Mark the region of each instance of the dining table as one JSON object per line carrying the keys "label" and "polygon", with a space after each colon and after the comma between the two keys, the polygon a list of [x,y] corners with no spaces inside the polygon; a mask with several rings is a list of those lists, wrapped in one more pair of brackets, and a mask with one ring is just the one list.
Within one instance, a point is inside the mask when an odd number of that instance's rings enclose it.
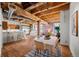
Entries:
{"label": "dining table", "polygon": [[[43,43],[44,47],[44,51],[43,51],[45,56],[46,53],[46,56],[52,56],[52,53],[53,51],[52,48],[56,48],[58,40],[56,36],[50,36],[50,39],[46,40],[48,39],[44,39],[47,37],[44,36],[40,36],[42,37],[37,37],[34,39],[35,41]],[[54,54],[55,53],[53,53],[53,54]]]}
{"label": "dining table", "polygon": [[38,38],[37,36],[34,40],[40,42],[42,42],[44,44],[50,45],[54,47],[56,47],[58,40],[56,36],[50,36],[50,39],[46,40],[45,37],[46,36],[43,36]]}

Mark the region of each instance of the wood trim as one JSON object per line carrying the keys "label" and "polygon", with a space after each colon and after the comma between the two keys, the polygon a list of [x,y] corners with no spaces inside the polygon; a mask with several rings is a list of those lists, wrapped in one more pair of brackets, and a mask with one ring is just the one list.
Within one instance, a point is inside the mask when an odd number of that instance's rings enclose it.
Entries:
{"label": "wood trim", "polygon": [[78,36],[78,11],[76,11],[76,36]]}

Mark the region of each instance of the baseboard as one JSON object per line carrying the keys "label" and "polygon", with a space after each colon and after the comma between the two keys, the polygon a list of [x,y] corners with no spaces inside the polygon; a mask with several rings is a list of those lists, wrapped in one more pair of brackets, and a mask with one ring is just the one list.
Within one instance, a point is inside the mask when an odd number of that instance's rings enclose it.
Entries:
{"label": "baseboard", "polygon": [[60,45],[69,46],[68,44],[60,43]]}

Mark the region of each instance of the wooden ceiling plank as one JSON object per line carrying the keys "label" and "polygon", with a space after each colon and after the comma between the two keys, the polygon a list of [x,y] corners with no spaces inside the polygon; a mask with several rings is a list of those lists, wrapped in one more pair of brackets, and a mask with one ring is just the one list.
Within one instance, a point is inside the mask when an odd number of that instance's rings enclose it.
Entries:
{"label": "wooden ceiling plank", "polygon": [[54,13],[56,14],[52,14],[40,17],[42,19],[48,22],[51,22],[57,20],[55,21],[60,20],[60,13]]}
{"label": "wooden ceiling plank", "polygon": [[60,21],[60,18],[52,18],[50,19],[42,19],[45,21],[49,23],[51,22],[51,24],[54,20],[54,22],[59,21]]}
{"label": "wooden ceiling plank", "polygon": [[30,10],[32,14],[39,11],[50,8],[63,3],[67,3],[65,2],[44,2],[46,3],[38,7],[31,10]]}
{"label": "wooden ceiling plank", "polygon": [[24,10],[28,11],[31,10],[40,6],[44,4],[44,2],[38,2],[40,3],[36,3],[36,4],[29,7]]}
{"label": "wooden ceiling plank", "polygon": [[69,9],[69,4],[68,4],[66,5],[65,5],[61,7],[52,9],[41,13],[36,14],[37,17],[38,15],[38,17],[42,15],[47,14],[53,12],[65,10]]}
{"label": "wooden ceiling plank", "polygon": [[46,16],[52,14],[59,13],[61,11],[56,11],[49,13],[38,16],[41,17]]}
{"label": "wooden ceiling plank", "polygon": [[17,6],[16,12],[18,16],[19,15],[20,16],[21,15],[25,17],[29,18],[36,21],[41,20],[41,19],[30,13]]}
{"label": "wooden ceiling plank", "polygon": [[68,3],[64,3],[57,5],[58,6],[51,7],[47,9],[42,10],[34,13],[32,14],[36,15],[40,13],[46,12],[46,11],[58,8],[67,4],[70,4]]}
{"label": "wooden ceiling plank", "polygon": [[51,14],[44,16],[43,16],[39,18],[46,19],[56,17],[60,17],[60,13],[54,13],[56,14]]}

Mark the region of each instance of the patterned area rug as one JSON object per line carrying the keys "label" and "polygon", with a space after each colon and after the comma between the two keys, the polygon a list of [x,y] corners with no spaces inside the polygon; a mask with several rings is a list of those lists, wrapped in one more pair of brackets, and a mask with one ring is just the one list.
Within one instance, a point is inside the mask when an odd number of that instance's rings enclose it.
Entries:
{"label": "patterned area rug", "polygon": [[59,48],[57,46],[55,53],[52,54],[51,55],[49,50],[44,51],[40,54],[41,53],[37,54],[35,52],[37,51],[34,49],[24,56],[27,57],[62,57],[61,54],[61,52]]}

